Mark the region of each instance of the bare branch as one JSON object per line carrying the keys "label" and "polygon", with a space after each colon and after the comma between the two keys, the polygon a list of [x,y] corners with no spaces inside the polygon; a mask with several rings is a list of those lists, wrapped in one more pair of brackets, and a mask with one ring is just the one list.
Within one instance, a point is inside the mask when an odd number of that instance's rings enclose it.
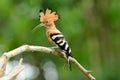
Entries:
{"label": "bare branch", "polygon": [[91,80],[95,80],[95,78],[89,73],[92,72],[87,70],[79,63],[78,62],[76,59],[71,57],[70,59],[79,69],[80,70]]}
{"label": "bare branch", "polygon": [[23,59],[21,58],[18,65],[13,68],[8,74],[0,78],[0,80],[15,80],[18,74],[23,70],[23,66],[22,63]]}
{"label": "bare branch", "polygon": [[[59,52],[52,48],[45,47],[39,46],[34,46],[25,45],[21,46],[9,52],[3,54],[1,57],[3,56],[4,60],[5,59],[7,60],[5,61],[10,60],[8,59],[19,54],[26,51],[30,51],[35,52],[33,51],[43,52],[55,55],[56,56],[58,56],[62,58],[66,59],[65,53],[63,52]],[[71,57],[70,56],[70,61],[74,63],[79,69],[81,71],[91,80],[95,80],[95,78],[91,75],[89,71],[88,71],[79,63],[78,62],[75,58]],[[3,71],[5,70],[2,70],[3,66],[7,65],[6,64],[3,60],[2,61],[0,57],[0,65],[1,63],[0,68],[0,72]]]}

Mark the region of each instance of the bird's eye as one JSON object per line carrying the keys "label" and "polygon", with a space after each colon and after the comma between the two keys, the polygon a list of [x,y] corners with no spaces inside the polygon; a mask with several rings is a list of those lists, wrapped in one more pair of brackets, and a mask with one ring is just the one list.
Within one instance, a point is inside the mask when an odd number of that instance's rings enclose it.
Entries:
{"label": "bird's eye", "polygon": [[47,24],[49,21],[46,21]]}

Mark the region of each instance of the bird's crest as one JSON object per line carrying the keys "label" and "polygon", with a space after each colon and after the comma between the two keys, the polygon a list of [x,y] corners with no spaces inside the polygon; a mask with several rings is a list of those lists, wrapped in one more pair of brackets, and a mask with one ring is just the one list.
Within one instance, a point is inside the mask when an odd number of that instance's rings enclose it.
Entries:
{"label": "bird's crest", "polygon": [[44,15],[43,11],[40,10],[40,21],[43,22],[47,20],[50,20],[55,21],[59,19],[59,17],[57,13],[56,12],[52,12],[52,14],[50,9],[46,9],[46,11]]}

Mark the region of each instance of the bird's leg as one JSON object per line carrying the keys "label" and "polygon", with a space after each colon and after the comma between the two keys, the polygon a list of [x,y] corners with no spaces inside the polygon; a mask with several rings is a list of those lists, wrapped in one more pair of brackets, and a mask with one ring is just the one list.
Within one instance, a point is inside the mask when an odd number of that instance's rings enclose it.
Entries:
{"label": "bird's leg", "polygon": [[68,64],[68,61],[66,61],[66,63],[64,65],[64,70]]}
{"label": "bird's leg", "polygon": [[[66,59],[66,63],[64,65],[64,70],[68,64],[69,66],[69,63]],[[71,71],[71,66],[70,69]]]}

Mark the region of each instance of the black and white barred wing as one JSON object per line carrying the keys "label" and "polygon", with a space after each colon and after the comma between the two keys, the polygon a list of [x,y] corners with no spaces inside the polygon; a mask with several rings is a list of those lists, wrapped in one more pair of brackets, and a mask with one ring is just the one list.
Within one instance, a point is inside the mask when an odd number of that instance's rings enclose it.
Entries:
{"label": "black and white barred wing", "polygon": [[68,56],[66,57],[71,56],[71,49],[70,49],[68,44],[63,35],[64,34],[58,33],[53,33],[55,34],[51,34],[50,37],[55,44],[61,49],[65,51],[67,55]]}

